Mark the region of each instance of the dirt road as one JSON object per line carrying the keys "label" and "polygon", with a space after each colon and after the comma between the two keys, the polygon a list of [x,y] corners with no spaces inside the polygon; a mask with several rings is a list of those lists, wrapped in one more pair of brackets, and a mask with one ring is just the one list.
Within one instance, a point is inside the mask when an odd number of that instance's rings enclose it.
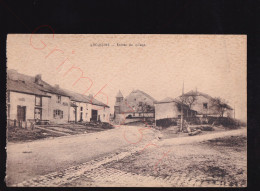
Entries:
{"label": "dirt road", "polygon": [[104,156],[108,153],[117,151],[135,143],[147,141],[155,138],[155,130],[146,130],[142,131],[143,135],[142,137],[139,130],[144,127],[126,126],[121,126],[114,129],[101,132],[63,137],[41,140],[23,143],[7,143],[7,175],[6,179],[7,185],[18,183],[36,176],[42,175],[61,170],[71,166],[80,164],[90,160]]}
{"label": "dirt road", "polygon": [[[155,181],[156,184],[163,186],[167,186],[177,184],[172,182],[178,177],[175,171],[175,176],[170,176],[167,182],[163,181],[165,178],[149,176],[138,173],[134,175],[129,172],[120,171],[124,167],[131,168],[138,164],[138,168],[153,169],[154,163],[160,159],[163,152],[167,152],[170,147],[172,151],[170,154],[189,149],[189,153],[193,153],[204,159],[207,154],[214,158],[221,156],[224,156],[208,147],[207,149],[195,146],[191,147],[190,145],[199,142],[213,139],[221,137],[233,136],[237,136],[241,135],[246,136],[246,129],[242,129],[223,132],[214,133],[207,135],[202,135],[191,137],[185,137],[156,141],[153,138],[157,136],[156,132],[150,130],[144,131],[143,140],[138,142],[140,135],[138,131],[139,127],[122,127],[109,131],[108,134],[101,136],[99,141],[89,138],[86,144],[84,140],[84,144],[97,149],[88,153],[81,153],[79,149],[71,148],[77,155],[73,155],[80,158],[75,166],[65,169],[68,164],[62,166],[62,161],[73,161],[68,159],[60,159],[59,163],[51,164],[45,164],[45,169],[50,169],[50,166],[56,167],[55,165],[59,166],[60,169],[56,170],[56,172],[49,174],[46,173],[37,166],[35,166],[31,170],[35,170],[34,174],[47,174],[43,176],[28,175],[28,173],[20,174],[21,176],[27,175],[27,178],[16,178],[13,183],[21,182],[19,180],[24,179],[35,178],[30,180],[22,182],[20,186],[97,186],[108,185],[111,183],[115,184],[121,181],[120,185],[126,184],[126,180],[130,181],[127,186],[131,185],[132,179],[140,182],[133,184],[141,186],[148,184],[144,182]],[[149,140],[153,140],[153,143],[157,145],[156,147],[152,146],[139,153],[147,144]],[[137,153],[139,157],[138,160],[131,159],[132,154]],[[81,160],[85,162],[95,158],[96,155],[96,159],[86,163],[80,163]],[[64,140],[72,139],[76,142],[74,137],[69,137]],[[178,183],[183,183],[182,180],[186,180],[184,177],[181,181],[178,178]],[[130,147],[129,141],[136,142]],[[179,163],[183,162],[182,156],[180,156]],[[124,130],[127,130],[125,136],[122,136]],[[189,175],[190,173],[183,172],[182,175]],[[112,166],[104,167],[111,162]],[[184,156],[185,160],[191,157],[189,156]],[[64,151],[58,153],[64,156]],[[146,153],[150,154],[148,156],[142,155]],[[148,166],[142,167],[146,162]],[[116,167],[122,165],[119,169],[115,169]],[[195,153],[196,149],[201,151]],[[191,184],[194,180],[190,178]],[[182,145],[187,145],[184,149]],[[53,154],[54,158],[58,154]],[[40,160],[39,164],[41,164],[43,160]],[[83,146],[79,145],[77,146],[80,148]],[[162,165],[161,161],[158,167]],[[195,184],[201,183],[201,180]],[[73,160],[78,158],[72,157]],[[80,140],[83,136],[79,136]],[[117,153],[111,155],[112,152]],[[96,144],[94,147],[92,143]],[[117,147],[115,149],[112,145]],[[56,147],[55,144],[51,143]],[[26,165],[30,167],[27,163]]]}

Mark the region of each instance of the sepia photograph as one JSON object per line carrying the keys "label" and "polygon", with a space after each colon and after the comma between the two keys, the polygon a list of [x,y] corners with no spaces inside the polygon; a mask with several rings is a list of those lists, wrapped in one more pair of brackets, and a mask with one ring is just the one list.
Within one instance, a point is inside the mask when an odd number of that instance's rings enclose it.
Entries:
{"label": "sepia photograph", "polygon": [[[7,63],[6,76],[6,114],[7,118],[6,135],[6,171],[5,182],[8,187],[238,187],[247,187],[247,35],[199,35],[165,34],[56,34],[50,26],[42,25],[29,34],[8,34],[6,42]],[[52,34],[35,34],[44,29]]]}

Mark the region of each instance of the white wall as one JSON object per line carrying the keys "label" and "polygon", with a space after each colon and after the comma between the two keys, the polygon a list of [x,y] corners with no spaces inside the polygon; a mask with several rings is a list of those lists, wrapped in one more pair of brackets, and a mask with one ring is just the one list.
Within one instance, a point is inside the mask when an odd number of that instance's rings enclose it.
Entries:
{"label": "white wall", "polygon": [[109,122],[110,112],[110,108],[102,106],[94,105],[89,104],[89,110],[90,114],[89,117],[90,115],[89,121],[91,117],[91,110],[94,109],[92,110],[97,110],[98,114],[99,116],[100,114],[100,120],[103,122]]}
{"label": "white wall", "polygon": [[[100,114],[100,120],[103,122],[109,122],[110,110],[111,109],[106,107],[94,105],[87,103],[80,102],[76,102],[74,103],[78,106],[77,109],[77,122],[80,121],[80,115],[81,111],[83,114],[82,118],[84,122],[89,122],[91,118],[91,115],[92,109],[97,110],[98,114],[99,116]],[[74,108],[72,107],[70,107],[70,121],[74,121],[75,119]],[[80,110],[81,108],[82,106],[82,111]]]}
{"label": "white wall", "polygon": [[[61,103],[57,103],[57,95],[55,94],[47,93],[47,95],[51,96],[50,102],[49,105],[49,119],[51,123],[55,123],[59,124],[63,123],[67,123],[69,119],[69,115],[70,101],[69,97],[61,96]],[[55,119],[53,116],[53,111],[55,110],[62,110],[63,112],[63,118],[61,119]]]}
{"label": "white wall", "polygon": [[180,113],[178,110],[177,106],[175,102],[171,102],[169,103],[163,103],[155,104],[155,120],[163,119],[168,118],[177,118]]}
{"label": "white wall", "polygon": [[[35,100],[35,95],[26,94],[22,93],[14,92],[10,92],[10,119],[15,120],[13,119],[17,119],[17,106],[25,106],[26,108],[26,120],[30,119],[34,119]],[[49,103],[50,98],[46,97],[42,97],[42,120],[48,120],[49,113],[48,109]]]}

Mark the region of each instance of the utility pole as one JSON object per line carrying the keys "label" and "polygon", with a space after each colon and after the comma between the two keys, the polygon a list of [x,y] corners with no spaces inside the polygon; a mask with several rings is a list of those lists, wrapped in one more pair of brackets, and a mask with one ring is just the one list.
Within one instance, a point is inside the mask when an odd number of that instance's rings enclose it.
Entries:
{"label": "utility pole", "polygon": [[183,83],[182,92],[182,96],[181,109],[181,125],[180,130],[182,133],[183,129],[183,101],[184,97],[183,99],[184,93],[184,80]]}

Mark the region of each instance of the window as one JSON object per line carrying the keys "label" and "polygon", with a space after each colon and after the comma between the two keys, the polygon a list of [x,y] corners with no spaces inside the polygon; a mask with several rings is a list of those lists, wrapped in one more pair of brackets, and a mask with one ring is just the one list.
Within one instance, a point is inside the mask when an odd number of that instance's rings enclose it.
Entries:
{"label": "window", "polygon": [[61,96],[59,95],[57,95],[57,103],[61,103]]}
{"label": "window", "polygon": [[207,103],[203,103],[203,109],[207,109],[208,108],[208,104]]}
{"label": "window", "polygon": [[40,96],[35,96],[35,105],[38,106],[42,106],[42,97]]}
{"label": "window", "polygon": [[80,111],[83,111],[83,107],[80,107]]}
{"label": "window", "polygon": [[141,113],[139,113],[139,116],[141,116]]}
{"label": "window", "polygon": [[117,102],[120,102],[122,99],[119,97],[116,98]]}
{"label": "window", "polygon": [[63,119],[63,111],[61,110],[53,110],[53,118],[56,119]]}
{"label": "window", "polygon": [[135,113],[133,113],[133,116],[135,116]]}
{"label": "window", "polygon": [[103,114],[103,119],[105,119],[105,114]]}

